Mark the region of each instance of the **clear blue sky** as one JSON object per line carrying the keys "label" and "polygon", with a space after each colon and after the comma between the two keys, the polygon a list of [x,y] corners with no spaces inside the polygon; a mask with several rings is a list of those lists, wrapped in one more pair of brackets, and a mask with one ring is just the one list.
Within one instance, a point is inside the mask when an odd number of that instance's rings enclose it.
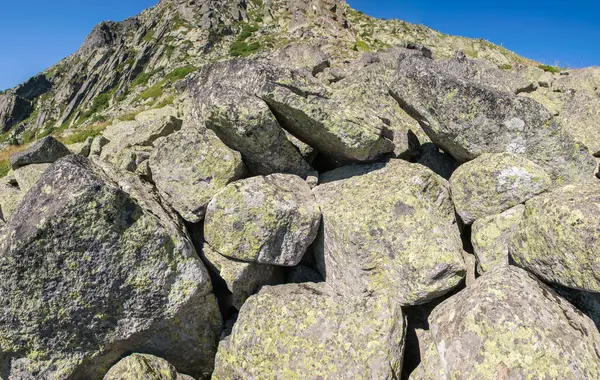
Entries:
{"label": "clear blue sky", "polygon": [[[579,67],[600,65],[600,3],[588,0],[555,1],[551,0],[476,0],[348,0],[353,7],[373,16],[385,18],[396,18],[415,23],[424,24],[445,33],[485,39],[504,46],[524,56],[549,64],[558,63],[562,66]],[[94,25],[103,20],[120,20],[134,15],[158,2],[158,0],[108,0],[98,1],[76,0],[53,0],[3,1],[0,7],[0,90],[14,86],[77,50]]]}

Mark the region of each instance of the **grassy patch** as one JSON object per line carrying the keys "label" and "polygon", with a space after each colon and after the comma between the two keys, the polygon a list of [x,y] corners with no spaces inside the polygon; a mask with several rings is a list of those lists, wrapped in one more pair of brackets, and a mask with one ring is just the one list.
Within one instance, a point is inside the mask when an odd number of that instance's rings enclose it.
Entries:
{"label": "grassy patch", "polygon": [[537,66],[546,72],[555,73],[559,73],[563,70],[557,66],[552,66],[543,64],[541,64]]}
{"label": "grassy patch", "polygon": [[143,40],[143,41],[148,42],[152,41],[154,37],[155,32],[154,30],[150,30],[144,35]]}
{"label": "grassy patch", "polygon": [[12,145],[0,150],[0,177],[5,177],[11,168],[10,165],[10,157],[14,154],[22,151],[26,149],[28,145]]}
{"label": "grassy patch", "polygon": [[160,72],[164,70],[165,69],[161,67],[147,73],[141,72],[143,73],[138,74],[136,78],[132,81],[131,87],[134,88],[138,86],[145,86],[151,78],[151,77]]}
{"label": "grassy patch", "polygon": [[230,47],[230,56],[235,57],[246,57],[251,55],[260,50],[261,45],[257,41],[249,44],[244,41],[235,41]]}
{"label": "grassy patch", "polygon": [[505,70],[510,70],[512,69],[512,65],[508,64],[503,65],[499,66],[500,69]]}
{"label": "grassy patch", "polygon": [[85,129],[78,130],[68,136],[60,139],[62,143],[67,145],[71,144],[80,143],[86,141],[90,137],[95,137],[101,134],[105,130],[109,123],[104,122]]}
{"label": "grassy patch", "polygon": [[135,120],[135,117],[140,113],[144,111],[142,110],[137,110],[126,114],[124,114],[118,117],[117,119],[121,121],[131,121]]}
{"label": "grassy patch", "polygon": [[354,48],[354,50],[364,52],[368,52],[372,51],[372,49],[370,45],[364,41],[359,39],[357,39]]}
{"label": "grassy patch", "polygon": [[164,93],[163,88],[166,85],[171,84],[186,77],[189,74],[197,70],[195,66],[188,65],[183,67],[177,68],[172,71],[166,75],[163,79],[141,93],[139,97],[144,100],[161,97]]}

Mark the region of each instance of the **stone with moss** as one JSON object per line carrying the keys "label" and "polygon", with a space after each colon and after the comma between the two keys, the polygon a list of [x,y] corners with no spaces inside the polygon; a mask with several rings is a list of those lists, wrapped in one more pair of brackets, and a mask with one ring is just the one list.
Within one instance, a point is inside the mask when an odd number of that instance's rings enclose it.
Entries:
{"label": "stone with moss", "polygon": [[385,297],[339,296],[324,284],[294,284],[263,288],[259,294],[248,299],[240,313],[231,335],[220,343],[212,379],[219,380],[244,378],[297,380],[318,377],[324,380],[351,379],[399,379],[402,366],[406,325],[401,308],[395,301]]}
{"label": "stone with moss", "polygon": [[521,155],[539,165],[559,184],[589,181],[593,176],[595,165],[594,160],[584,145],[576,142],[550,112],[537,102],[531,99],[500,91],[452,74],[444,64],[414,54],[408,55],[400,61],[396,79],[391,86],[391,93],[405,110],[418,120],[433,142],[460,162],[470,161],[485,153],[499,153],[506,152]]}
{"label": "stone with moss", "polygon": [[465,269],[462,258],[462,244],[451,199],[448,182],[423,166],[396,159],[383,163],[345,167],[321,175],[319,186],[313,190],[323,214],[323,224],[315,245],[315,253],[320,270],[327,283],[343,294],[356,295],[387,295],[402,305],[412,305],[424,303],[443,295],[458,285],[465,278]]}
{"label": "stone with moss", "polygon": [[194,380],[191,376],[185,375],[178,373],[175,367],[165,360],[161,358],[151,355],[134,353],[122,359],[109,370],[102,380],[125,380],[129,379],[134,380]]}
{"label": "stone with moss", "polygon": [[232,182],[243,177],[245,173],[245,166],[239,153],[227,147],[212,131],[194,123],[190,123],[180,131],[159,141],[149,160],[149,164],[153,180],[162,197],[188,222],[197,223],[204,218],[207,206],[214,194]]}
{"label": "stone with moss", "polygon": [[3,221],[8,222],[14,212],[18,207],[25,195],[25,192],[21,190],[18,186],[13,185],[9,183],[0,183],[0,217]]}
{"label": "stone with moss", "polygon": [[219,253],[230,258],[243,261],[284,266],[295,266],[300,262],[307,249],[317,235],[321,214],[309,187],[300,177],[288,174],[275,174],[265,177],[253,177],[232,183],[216,194],[208,206],[206,216],[204,229],[206,242]]}
{"label": "stone with moss", "polygon": [[592,183],[588,184],[569,185],[534,198],[526,203],[524,217],[517,232],[513,237],[510,244],[510,254],[516,265],[523,267],[543,280],[567,287],[585,291],[600,292],[600,262],[597,255],[600,249],[600,231],[598,227],[600,220],[600,184]]}
{"label": "stone with moss", "polygon": [[[546,379],[594,379],[600,377],[600,334],[590,319],[528,272],[512,266],[507,266],[494,269],[478,279],[474,285],[445,301],[434,309],[429,319],[431,331],[445,376],[449,379],[492,379],[499,378]],[[433,373],[439,368],[429,368]]]}
{"label": "stone with moss", "polygon": [[199,98],[199,108],[206,126],[215,132],[223,142],[231,148],[240,152],[248,168],[256,175],[267,175],[280,172],[295,174],[301,177],[305,178],[314,172],[310,165],[306,162],[300,151],[288,140],[286,134],[265,102],[251,94],[219,85],[214,85],[203,89],[203,93]]}
{"label": "stone with moss", "polygon": [[479,273],[484,273],[496,267],[509,265],[509,244],[513,235],[516,233],[520,223],[523,218],[525,207],[524,205],[518,205],[497,215],[493,215],[481,218],[474,222],[472,226],[472,235],[471,240],[477,261],[477,269]]}
{"label": "stone with moss", "polygon": [[208,268],[214,272],[219,278],[223,280],[232,296],[232,306],[239,310],[247,299],[252,295],[258,292],[260,288],[266,285],[276,285],[284,282],[284,275],[283,268],[277,266],[264,264],[244,262],[231,259],[223,256],[211,248],[208,244],[204,244],[201,255]]}
{"label": "stone with moss", "polygon": [[484,154],[474,160],[462,165],[455,171],[450,179],[450,184],[452,192],[452,197],[457,212],[465,224],[471,224],[479,218],[497,214],[526,201],[531,198],[548,190],[552,184],[550,177],[541,167],[521,156],[508,153]]}
{"label": "stone with moss", "polygon": [[78,155],[70,155],[56,162],[28,193],[0,235],[0,270],[3,280],[0,284],[0,294],[4,302],[0,318],[0,378],[25,378],[69,378],[100,379],[118,359],[130,352],[145,352],[163,357],[182,371],[198,377],[208,375],[212,370],[216,345],[222,322],[208,272],[197,255],[184,227],[170,209],[162,205],[150,186],[133,176],[113,169],[108,165],[101,167]]}
{"label": "stone with moss", "polygon": [[14,175],[17,182],[19,186],[20,190],[25,192],[29,191],[41,177],[46,170],[52,165],[47,163],[45,164],[33,164],[25,166],[20,167],[14,170]]}

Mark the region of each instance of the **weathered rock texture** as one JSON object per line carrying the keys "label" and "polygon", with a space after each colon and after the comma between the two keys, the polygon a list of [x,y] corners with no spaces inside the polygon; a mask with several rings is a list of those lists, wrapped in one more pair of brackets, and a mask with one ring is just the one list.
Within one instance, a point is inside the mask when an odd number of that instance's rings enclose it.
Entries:
{"label": "weathered rock texture", "polygon": [[534,273],[542,279],[568,287],[587,291],[600,292],[600,275],[597,254],[600,244],[600,233],[597,226],[600,221],[600,184],[590,184],[588,185],[570,185],[527,201],[523,220],[511,242],[510,253],[516,264]]}
{"label": "weathered rock texture", "polygon": [[316,237],[321,215],[310,188],[301,178],[294,175],[275,174],[267,177],[254,177],[232,183],[215,195],[208,206],[205,224],[205,239],[211,247],[224,256],[243,261],[286,266],[294,266],[298,264],[309,246]]}
{"label": "weathered rock texture", "polygon": [[429,319],[432,333],[445,377],[449,379],[534,378],[554,378],[587,379],[600,377],[600,334],[591,320],[541,282],[523,270],[513,267],[503,267],[492,271],[483,276],[471,287],[456,295],[435,308]]}
{"label": "weathered rock texture", "polygon": [[328,284],[338,291],[351,295],[387,295],[403,305],[419,304],[440,296],[452,289],[464,278],[465,271],[462,261],[462,248],[447,181],[420,165],[398,160],[391,160],[386,163],[348,167],[336,170],[321,176],[321,185],[313,189],[323,215],[322,229],[317,239],[316,254],[320,270]]}
{"label": "weathered rock texture", "polygon": [[99,168],[82,157],[71,155],[56,162],[30,191],[15,212],[0,236],[0,271],[4,280],[0,285],[0,298],[4,301],[0,315],[0,350],[4,377],[10,367],[11,378],[100,378],[121,355],[132,351],[153,353],[170,361],[180,370],[196,376],[210,373],[221,321],[208,274],[182,227],[172,213],[162,207],[139,181],[119,174],[120,186]]}
{"label": "weathered rock texture", "polygon": [[342,297],[334,294],[323,284],[319,285],[301,284],[265,288],[257,295],[250,298],[243,307],[231,335],[220,343],[212,379],[230,379],[239,378],[304,379],[318,376],[322,379],[356,379],[360,378],[387,379],[399,378],[404,348],[405,325],[403,313],[398,304],[387,298]]}
{"label": "weathered rock texture", "polygon": [[190,376],[179,374],[173,366],[165,360],[151,355],[143,354],[133,354],[121,360],[109,370],[109,372],[104,376],[104,380],[122,380],[126,379],[155,380],[194,380]]}

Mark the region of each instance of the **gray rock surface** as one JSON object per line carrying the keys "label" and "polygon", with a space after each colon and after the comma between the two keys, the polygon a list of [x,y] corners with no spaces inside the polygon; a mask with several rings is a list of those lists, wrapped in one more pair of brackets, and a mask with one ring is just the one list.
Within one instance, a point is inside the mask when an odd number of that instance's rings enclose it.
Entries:
{"label": "gray rock surface", "polygon": [[403,313],[398,304],[387,298],[342,297],[333,293],[323,284],[297,284],[263,288],[258,295],[250,298],[243,307],[231,335],[220,344],[213,375],[214,380],[241,378],[272,379],[304,379],[318,376],[323,380],[346,379],[394,379],[400,376],[404,348],[405,324]]}
{"label": "gray rock surface", "polygon": [[10,160],[12,169],[14,170],[20,167],[33,164],[53,163],[60,158],[71,154],[71,152],[61,143],[52,136],[48,136],[36,142],[24,151],[12,155]]}
{"label": "gray rock surface", "polygon": [[600,221],[600,184],[570,185],[534,198],[527,202],[523,220],[510,243],[510,254],[515,263],[533,273],[541,279],[567,287],[587,291],[600,292],[600,265],[596,253],[600,247],[600,233],[597,228]]}
{"label": "gray rock surface", "polygon": [[321,184],[313,190],[323,215],[322,228],[314,246],[319,268],[327,283],[339,292],[351,295],[388,295],[401,305],[413,305],[427,302],[446,293],[459,284],[466,274],[462,258],[462,246],[447,181],[423,166],[394,159],[386,163],[346,167],[321,175]]}
{"label": "gray rock surface", "polygon": [[0,284],[0,297],[4,303],[0,315],[0,354],[3,372],[10,368],[12,378],[101,378],[115,361],[128,352],[145,352],[164,357],[182,371],[198,377],[211,372],[217,339],[222,323],[207,271],[194,249],[184,228],[169,209],[164,208],[150,189],[136,178],[121,172],[107,172],[81,156],[71,155],[56,162],[30,191],[15,212],[0,236],[0,272],[4,280]]}
{"label": "gray rock surface", "polygon": [[445,301],[434,309],[429,319],[431,330],[446,379],[485,379],[502,378],[506,379],[549,378],[589,379],[600,377],[600,334],[591,320],[533,276],[519,268],[507,266],[495,269],[478,279],[474,285]]}
{"label": "gray rock surface", "polygon": [[21,191],[26,192],[30,190],[37,182],[43,174],[51,165],[47,163],[45,164],[33,164],[25,166],[20,167],[14,170],[14,175],[17,182]]}
{"label": "gray rock surface", "polygon": [[530,99],[495,90],[449,73],[445,65],[417,55],[407,55],[399,64],[396,80],[391,86],[392,94],[406,111],[418,120],[433,142],[461,162],[469,161],[485,153],[498,153],[507,152],[522,155],[544,168],[555,182],[562,183],[589,180],[594,167],[593,158],[584,146],[576,143],[552,117],[551,113],[538,103]]}
{"label": "gray rock surface", "polygon": [[465,224],[471,224],[478,219],[486,216],[498,214],[548,190],[552,184],[550,177],[541,167],[523,157],[509,153],[501,153],[499,154],[484,154],[473,160],[460,166],[453,174],[450,180],[453,201],[457,212]]}
{"label": "gray rock surface", "polygon": [[280,50],[276,56],[272,61],[272,63],[278,66],[289,69],[306,69],[314,76],[331,66],[329,60],[326,54],[320,49],[317,46],[305,44],[297,44],[293,43]]}
{"label": "gray rock surface", "polygon": [[213,132],[192,123],[179,131],[159,141],[149,160],[149,165],[153,180],[162,197],[186,220],[193,223],[201,221],[204,217],[207,206],[214,194],[230,183],[244,176],[245,168],[239,153],[230,149],[217,138]]}
{"label": "gray rock surface", "polygon": [[11,216],[22,200],[25,195],[25,192],[21,191],[18,187],[10,184],[2,183],[0,186],[0,203],[1,219],[6,222],[10,221]]}
{"label": "gray rock surface", "polygon": [[165,360],[158,357],[146,354],[139,354],[135,353],[124,358],[112,367],[103,378],[105,380],[127,380],[125,379],[138,380],[194,380],[191,376],[179,374],[175,368]]}
{"label": "gray rock surface", "polygon": [[225,283],[229,291],[232,295],[232,305],[239,310],[247,299],[249,297],[259,291],[262,286],[267,285],[275,285],[283,283],[284,279],[283,268],[272,265],[245,262],[233,260],[221,255],[213,250],[208,244],[204,244],[201,255],[208,268],[213,270]]}
{"label": "gray rock surface", "polygon": [[284,266],[295,266],[300,262],[308,247],[316,237],[321,215],[310,188],[300,177],[288,174],[276,174],[264,177],[253,177],[232,183],[214,196],[207,208],[204,230],[206,242],[220,254],[236,260]]}
{"label": "gray rock surface", "polygon": [[479,273],[484,273],[496,267],[509,265],[509,245],[512,238],[517,232],[521,223],[525,209],[525,205],[518,205],[499,214],[481,218],[474,222],[472,226],[472,235],[471,240],[477,260],[477,268]]}

